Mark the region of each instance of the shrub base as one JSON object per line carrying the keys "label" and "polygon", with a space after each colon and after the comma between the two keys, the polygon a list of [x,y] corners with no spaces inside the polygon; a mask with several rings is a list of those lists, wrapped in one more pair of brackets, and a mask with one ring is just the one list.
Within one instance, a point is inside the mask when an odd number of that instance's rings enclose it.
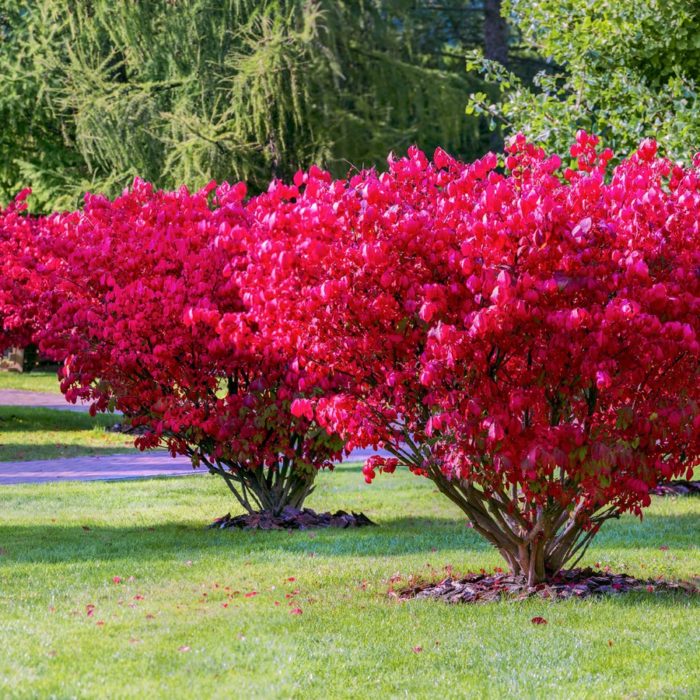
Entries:
{"label": "shrub base", "polygon": [[608,594],[617,594],[632,591],[678,591],[694,595],[700,594],[698,584],[686,582],[672,582],[655,579],[642,580],[628,575],[597,571],[590,568],[578,568],[558,573],[550,582],[528,587],[526,578],[505,573],[483,574],[472,574],[457,580],[449,577],[437,583],[421,583],[396,592],[400,599],[438,599],[448,603],[487,603],[506,599],[521,600],[531,597],[556,600],[587,597]]}
{"label": "shrub base", "polygon": [[655,488],[650,491],[653,495],[669,496],[700,495],[700,481],[676,480],[659,483]]}
{"label": "shrub base", "polygon": [[301,530],[330,527],[341,528],[350,528],[376,525],[368,517],[361,513],[347,512],[339,510],[334,513],[318,513],[308,508],[298,509],[291,507],[286,507],[279,515],[275,515],[270,512],[259,512],[241,515],[233,517],[229,513],[222,517],[217,519],[207,527],[211,529],[223,529],[234,528],[248,530],[283,530],[296,529]]}

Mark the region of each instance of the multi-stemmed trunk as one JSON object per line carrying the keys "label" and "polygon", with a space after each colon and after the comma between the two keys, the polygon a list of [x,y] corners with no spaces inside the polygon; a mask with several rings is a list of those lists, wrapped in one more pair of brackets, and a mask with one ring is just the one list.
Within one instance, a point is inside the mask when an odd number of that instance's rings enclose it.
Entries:
{"label": "multi-stemmed trunk", "polygon": [[613,505],[593,513],[582,513],[582,504],[570,510],[557,503],[551,503],[547,507],[535,506],[524,513],[520,509],[517,492],[508,495],[502,488],[488,494],[467,481],[447,478],[431,456],[429,448],[416,446],[407,435],[403,448],[386,448],[402,461],[424,470],[440,491],[456,504],[468,517],[474,529],[491,543],[503,557],[514,575],[524,577],[530,587],[546,582],[554,576],[566,565],[573,567],[581,558],[604,521],[620,515]]}
{"label": "multi-stemmed trunk", "polygon": [[292,458],[282,457],[276,464],[264,465],[253,468],[242,465],[228,463],[220,460],[214,461],[200,455],[201,460],[211,473],[221,476],[234,496],[247,513],[266,512],[276,516],[280,515],[286,507],[301,509],[306,498],[313,490],[316,471],[307,469],[301,470],[297,468]]}

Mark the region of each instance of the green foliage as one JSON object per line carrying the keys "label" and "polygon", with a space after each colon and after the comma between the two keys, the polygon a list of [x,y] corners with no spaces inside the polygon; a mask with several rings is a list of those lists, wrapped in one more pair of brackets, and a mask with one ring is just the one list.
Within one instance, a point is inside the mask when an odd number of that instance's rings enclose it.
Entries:
{"label": "green foliage", "polygon": [[320,162],[337,174],[345,174],[350,167],[381,163],[390,150],[402,151],[413,142],[429,150],[439,144],[468,157],[481,150],[478,120],[464,118],[463,105],[473,80],[463,74],[463,63],[444,47],[451,41],[449,24],[430,25],[431,14],[413,12],[415,4],[409,0],[155,0],[151,2],[84,0],[56,3],[51,0],[0,1],[0,29],[4,39],[0,52],[0,119],[13,126],[0,136],[0,201],[24,185],[34,187],[34,209],[75,206],[86,188],[114,194],[137,174],[167,188],[185,182],[195,188],[212,179],[244,178],[256,189],[263,188],[272,176],[289,177],[297,168]]}
{"label": "green foliage", "polygon": [[585,0],[511,0],[510,10],[527,43],[552,62],[551,69],[537,75],[533,89],[501,66],[474,56],[468,65],[501,87],[501,101],[494,101],[483,94],[472,95],[468,112],[489,116],[492,126],[500,122],[510,131],[521,131],[553,150],[565,152],[575,130],[582,128],[602,135],[606,144],[620,154],[631,151],[643,137],[656,137],[666,155],[687,160],[700,146],[700,121],[697,116],[700,103],[697,80],[700,75],[700,5],[694,0],[603,0],[596,2]]}

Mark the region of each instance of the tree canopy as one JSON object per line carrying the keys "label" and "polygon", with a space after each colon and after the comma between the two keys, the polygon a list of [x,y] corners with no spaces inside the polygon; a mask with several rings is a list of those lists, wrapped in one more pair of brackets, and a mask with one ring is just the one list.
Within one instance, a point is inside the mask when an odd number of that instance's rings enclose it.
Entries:
{"label": "tree canopy", "polygon": [[509,131],[521,131],[553,151],[565,152],[575,130],[581,129],[601,135],[605,143],[621,154],[631,152],[642,138],[654,137],[668,156],[689,160],[700,143],[700,132],[698,79],[700,75],[700,5],[694,0],[601,0],[593,3],[586,0],[511,0],[508,9],[525,42],[535,51],[549,60],[552,67],[540,73],[533,86],[529,86],[497,63],[479,60],[471,63],[501,88],[501,99],[495,100],[484,93],[474,94],[468,111],[486,115]]}
{"label": "tree canopy", "polygon": [[338,174],[382,161],[390,150],[403,151],[414,142],[429,150],[440,144],[466,157],[484,150],[477,119],[464,119],[464,101],[476,82],[465,74],[461,50],[472,14],[425,6],[419,12],[410,0],[191,0],[107,3],[96,0],[4,2],[0,6],[0,23],[3,39],[0,49],[0,119],[9,126],[0,137],[0,199],[6,201],[23,186],[32,185],[34,210],[75,206],[86,189],[114,194],[138,175],[164,187],[201,186],[211,179],[244,179],[259,190],[274,176],[289,176],[297,169],[318,162]]}

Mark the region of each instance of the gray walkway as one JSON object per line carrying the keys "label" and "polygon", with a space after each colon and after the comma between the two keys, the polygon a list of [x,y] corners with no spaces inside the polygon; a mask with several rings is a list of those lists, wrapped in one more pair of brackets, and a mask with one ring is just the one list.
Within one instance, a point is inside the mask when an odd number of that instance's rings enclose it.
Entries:
{"label": "gray walkway", "polygon": [[0,389],[0,406],[34,407],[61,410],[85,412],[89,411],[89,406],[85,404],[79,404],[75,405],[67,402],[63,395],[59,393],[41,393],[32,391],[15,389]]}
{"label": "gray walkway", "polygon": [[[165,476],[181,476],[209,473],[203,468],[193,469],[190,460],[181,456],[173,458],[167,452],[160,450],[142,452],[134,450],[134,454],[124,454],[101,456],[90,456],[49,460],[14,462],[0,462],[0,485],[73,481],[116,480]],[[372,450],[355,450],[345,461],[363,461],[376,452]]]}
{"label": "gray walkway", "polygon": [[[113,480],[167,476],[181,476],[208,473],[205,469],[193,469],[188,458],[180,456],[173,458],[163,450],[143,452],[134,450],[133,454],[124,454],[16,462],[0,462],[0,485],[70,481]],[[61,394],[50,394],[19,390],[1,389],[0,394],[0,405],[45,408],[76,411],[88,411],[87,406],[68,404]],[[354,450],[345,461],[359,461],[377,453],[372,450]]]}
{"label": "gray walkway", "polygon": [[40,483],[60,481],[75,481],[114,480],[152,477],[159,476],[181,476],[208,472],[200,469],[194,470],[189,460],[183,457],[172,458],[169,454],[162,451],[153,451],[144,453],[134,450],[134,454],[124,454],[101,456],[91,456],[45,460],[17,462],[0,462],[0,485],[8,485],[26,483]]}

